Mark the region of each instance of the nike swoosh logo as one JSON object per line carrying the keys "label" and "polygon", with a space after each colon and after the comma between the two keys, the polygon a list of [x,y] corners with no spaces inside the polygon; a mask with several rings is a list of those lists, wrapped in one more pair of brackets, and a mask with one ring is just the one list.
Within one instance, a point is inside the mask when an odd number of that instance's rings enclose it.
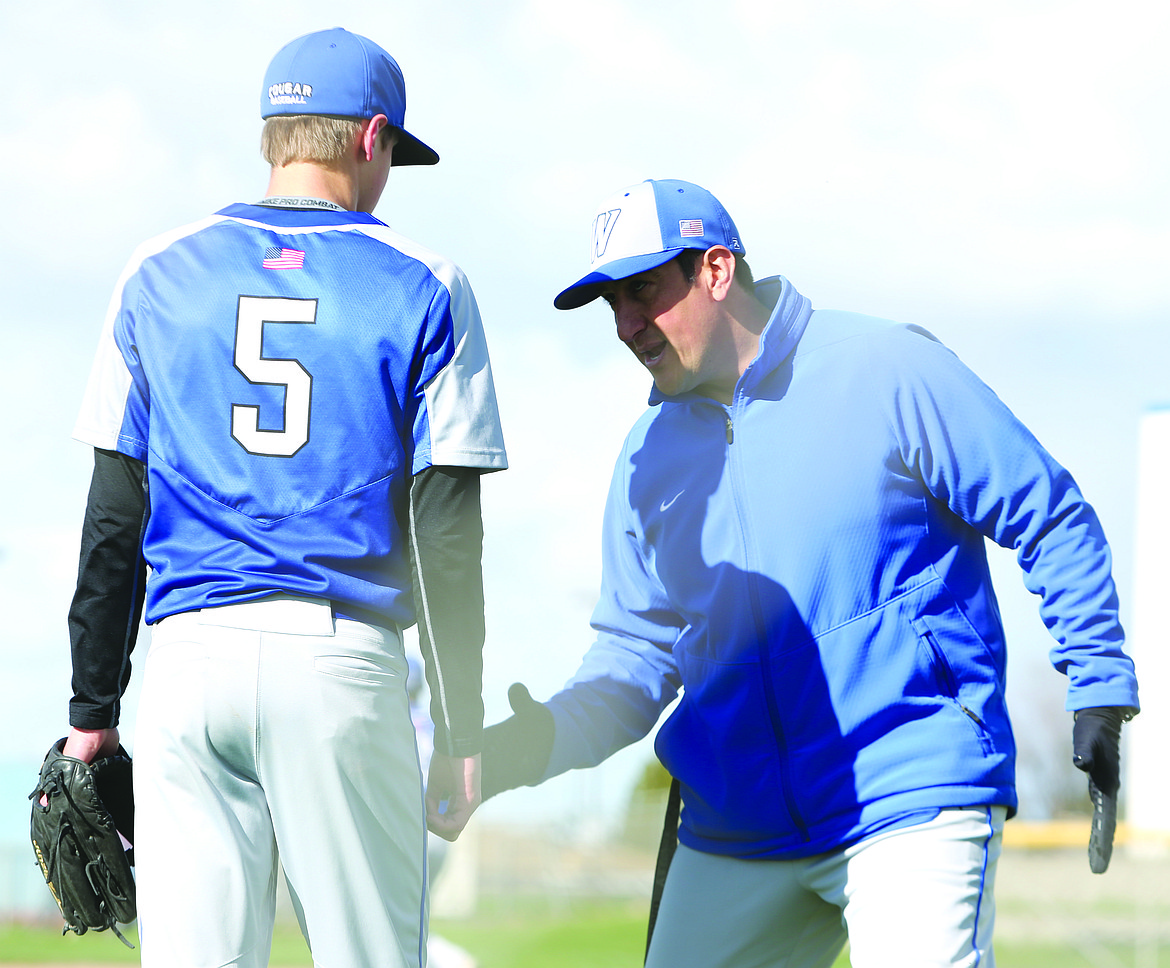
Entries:
{"label": "nike swoosh logo", "polygon": [[660,505],[660,512],[665,512],[680,498],[685,491],[681,491],[668,501],[663,501]]}

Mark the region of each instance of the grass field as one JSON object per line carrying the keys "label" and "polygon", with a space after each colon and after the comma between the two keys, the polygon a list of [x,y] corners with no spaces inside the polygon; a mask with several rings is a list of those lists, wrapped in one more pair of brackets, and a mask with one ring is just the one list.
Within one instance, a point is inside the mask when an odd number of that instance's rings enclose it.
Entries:
{"label": "grass field", "polygon": [[[644,907],[627,902],[579,901],[556,913],[540,902],[525,904],[512,901],[499,910],[482,912],[473,918],[454,921],[437,920],[433,928],[444,937],[474,953],[481,968],[609,968],[641,965],[645,933]],[[137,964],[137,952],[125,948],[110,933],[60,936],[55,925],[0,925],[0,964],[29,966]],[[1003,940],[997,943],[997,964],[1002,968],[1170,968],[1170,944],[1141,948],[1132,943],[1086,943],[1083,938],[1075,944],[1046,941]],[[307,968],[312,965],[296,927],[284,923],[276,936],[271,964],[288,968]],[[838,959],[835,968],[849,968],[847,952]],[[137,940],[132,931],[127,935],[132,942]]]}
{"label": "grass field", "polygon": [[[1006,852],[1000,864],[997,892],[996,956],[998,968],[1170,968],[1170,854],[1144,857],[1120,850],[1104,878],[1089,874],[1083,848],[1072,850],[1018,850]],[[514,892],[484,892],[470,918],[435,918],[432,931],[473,953],[482,968],[636,968],[642,963],[647,901],[642,896],[606,899],[557,893],[551,881],[542,894],[520,897]],[[59,923],[0,924],[0,966],[88,966],[138,964],[138,953],[125,948],[111,933],[60,936]],[[312,964],[294,921],[283,919],[275,939],[271,966],[307,968]],[[834,968],[849,968],[848,956],[844,953]],[[613,857],[603,864],[607,869],[620,862]],[[549,859],[541,853],[539,868]],[[128,938],[138,941],[131,928]]]}
{"label": "grass field", "polygon": [[[437,921],[433,927],[438,933],[476,955],[480,968],[611,968],[641,966],[645,942],[646,922],[644,905],[637,906],[596,903],[557,915],[510,912],[458,922]],[[996,945],[998,968],[1159,968],[1170,968],[1170,944],[1139,949],[1131,942],[1102,943],[1035,941],[999,940]],[[850,968],[847,950],[836,961],[833,968]]]}

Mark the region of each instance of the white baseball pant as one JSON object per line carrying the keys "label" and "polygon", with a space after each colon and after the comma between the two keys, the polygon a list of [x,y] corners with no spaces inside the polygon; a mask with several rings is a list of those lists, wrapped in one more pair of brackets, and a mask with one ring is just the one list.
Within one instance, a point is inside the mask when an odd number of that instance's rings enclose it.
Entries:
{"label": "white baseball pant", "polygon": [[398,632],[336,618],[327,602],[280,595],[262,601],[172,615],[153,626],[135,734],[136,858],[142,963],[145,968],[261,968],[269,962],[279,864],[283,866],[293,904],[316,963],[334,968],[416,968],[425,962],[427,905],[426,836],[421,777],[406,687],[407,664]]}
{"label": "white baseball pant", "polygon": [[1007,810],[1001,806],[944,810],[928,822],[880,833],[841,850],[798,860],[745,860],[698,852],[679,844],[666,879],[646,967],[662,968],[829,968],[848,940],[852,968],[993,968],[994,880]]}

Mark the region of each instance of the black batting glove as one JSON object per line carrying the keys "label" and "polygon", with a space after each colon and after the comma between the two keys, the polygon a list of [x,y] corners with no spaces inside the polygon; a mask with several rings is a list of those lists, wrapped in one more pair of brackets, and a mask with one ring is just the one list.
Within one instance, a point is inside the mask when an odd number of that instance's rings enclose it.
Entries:
{"label": "black batting glove", "polygon": [[521,786],[532,786],[539,783],[548,767],[555,731],[553,715],[546,706],[532,699],[526,687],[520,683],[515,683],[509,688],[508,697],[514,716],[484,729],[481,762],[481,794],[483,802],[501,792]]}
{"label": "black batting glove", "polygon": [[1088,774],[1088,792],[1093,805],[1093,812],[1088,849],[1090,868],[1094,874],[1104,874],[1108,868],[1112,853],[1117,817],[1117,795],[1120,784],[1120,763],[1119,750],[1121,725],[1137,711],[1128,707],[1092,707],[1075,713],[1073,739],[1073,761],[1077,767]]}
{"label": "black batting glove", "polygon": [[1092,707],[1075,712],[1073,736],[1073,763],[1079,769],[1088,774],[1091,785],[1095,785],[1106,796],[1116,796],[1120,785],[1120,736],[1122,723],[1133,714],[1129,707]]}

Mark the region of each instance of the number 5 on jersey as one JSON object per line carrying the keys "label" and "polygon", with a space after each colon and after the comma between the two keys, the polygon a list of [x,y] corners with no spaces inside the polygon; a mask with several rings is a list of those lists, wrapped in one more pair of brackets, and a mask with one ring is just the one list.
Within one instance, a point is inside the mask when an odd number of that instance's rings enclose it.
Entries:
{"label": "number 5 on jersey", "polygon": [[270,358],[262,356],[264,324],[314,324],[318,300],[268,297],[239,296],[234,361],[235,368],[252,384],[284,387],[282,430],[260,430],[260,407],[256,405],[232,404],[231,435],[248,452],[255,455],[292,457],[309,441],[309,428],[312,376],[296,359]]}

